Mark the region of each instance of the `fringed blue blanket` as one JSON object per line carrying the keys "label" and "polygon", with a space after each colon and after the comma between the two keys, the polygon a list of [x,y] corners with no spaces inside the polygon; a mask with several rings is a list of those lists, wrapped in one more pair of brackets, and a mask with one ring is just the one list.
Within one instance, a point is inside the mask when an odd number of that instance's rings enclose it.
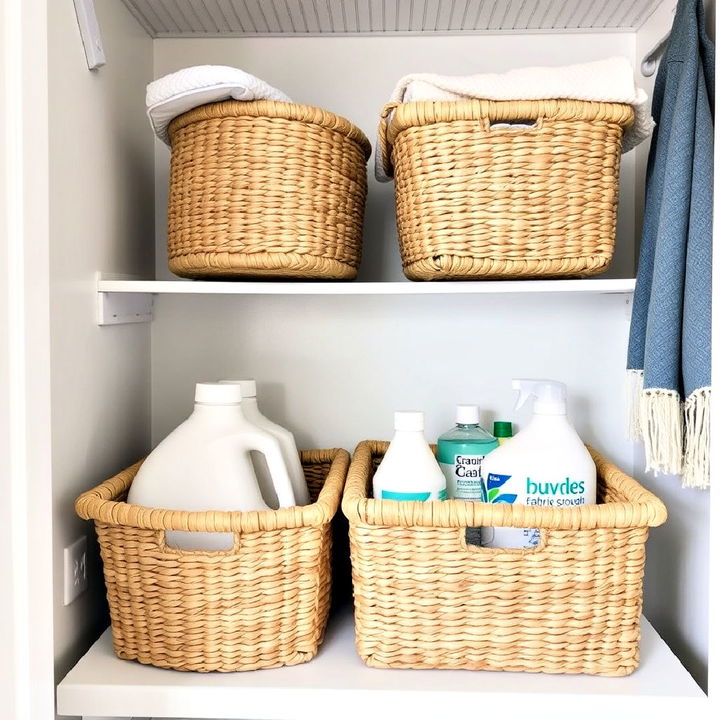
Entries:
{"label": "fringed blue blanket", "polygon": [[713,193],[714,47],[706,35],[703,0],[679,0],[670,37],[658,70],[652,107],[656,124],[648,162],[645,213],[628,353],[629,406],[628,428],[631,438],[644,440],[647,469],[683,476],[683,485],[703,488],[709,485],[712,215]]}

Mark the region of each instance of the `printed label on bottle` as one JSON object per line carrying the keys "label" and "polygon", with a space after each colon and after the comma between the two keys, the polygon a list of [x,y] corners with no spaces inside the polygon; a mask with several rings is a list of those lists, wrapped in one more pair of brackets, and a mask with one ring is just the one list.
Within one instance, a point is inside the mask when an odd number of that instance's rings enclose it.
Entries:
{"label": "printed label on bottle", "polygon": [[[517,482],[511,484],[512,489],[521,491],[517,493],[508,493],[504,487],[513,476],[490,472],[487,477],[487,502],[513,504],[520,498],[519,503],[531,506],[562,507],[572,507],[586,504],[584,481],[572,481],[569,477],[553,482],[536,481],[527,476],[520,487]],[[540,540],[540,529],[524,528],[495,528],[495,536],[493,542],[494,547],[536,547]]]}
{"label": "printed label on bottle", "polygon": [[447,484],[451,497],[461,500],[486,502],[485,487],[481,477],[482,461],[486,455],[455,454],[450,458],[451,462],[438,462],[446,478]]}
{"label": "printed label on bottle", "polygon": [[444,489],[438,492],[398,492],[386,490],[381,490],[381,499],[386,499],[402,501],[419,501],[446,500],[446,492]]}

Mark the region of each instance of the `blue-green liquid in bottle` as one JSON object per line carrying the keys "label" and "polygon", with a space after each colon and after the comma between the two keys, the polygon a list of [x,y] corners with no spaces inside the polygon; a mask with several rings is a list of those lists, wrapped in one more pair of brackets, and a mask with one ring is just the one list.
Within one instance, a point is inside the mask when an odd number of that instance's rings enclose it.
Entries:
{"label": "blue-green liquid in bottle", "polygon": [[[487,494],[482,477],[482,459],[499,445],[498,440],[478,424],[458,424],[438,438],[436,457],[446,478],[448,499],[487,502]],[[481,528],[468,528],[466,534],[466,542],[470,544],[481,545]]]}

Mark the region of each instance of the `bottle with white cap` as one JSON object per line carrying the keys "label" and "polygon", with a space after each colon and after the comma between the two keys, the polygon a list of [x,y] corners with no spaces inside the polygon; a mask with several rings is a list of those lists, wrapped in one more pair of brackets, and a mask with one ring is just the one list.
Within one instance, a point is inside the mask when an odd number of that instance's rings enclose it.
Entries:
{"label": "bottle with white cap", "polygon": [[[288,430],[270,420],[261,413],[258,406],[256,381],[252,379],[245,380],[221,380],[220,384],[234,384],[240,387],[242,395],[241,411],[245,419],[274,436],[279,442],[292,485],[297,506],[310,504],[309,493],[298,451],[293,434]],[[278,499],[268,467],[262,456],[253,456],[253,462],[260,487],[262,495],[270,507],[278,508]]]}
{"label": "bottle with white cap", "polygon": [[485,457],[499,445],[497,439],[480,426],[479,409],[477,405],[456,405],[456,426],[438,438],[436,457],[446,478],[448,499],[456,499],[472,501],[485,501],[481,473],[482,463]]}
{"label": "bottle with white cap", "polygon": [[[512,382],[513,389],[519,392],[516,409],[520,408],[530,397],[534,399],[532,420],[528,425],[487,457],[483,463],[483,477],[489,503],[522,504],[541,507],[570,508],[596,503],[596,469],[590,454],[567,418],[565,384],[553,380],[517,379]],[[538,529],[526,528],[496,527],[485,544],[493,547],[526,548],[537,546],[541,537]]]}
{"label": "bottle with white cap", "polygon": [[373,497],[379,499],[430,501],[446,499],[446,484],[445,477],[436,460],[424,436],[424,414],[420,412],[396,412],[394,416],[395,434],[373,478]]}
{"label": "bottle with white cap", "polygon": [[[269,433],[244,420],[239,412],[242,395],[239,386],[214,383],[200,383],[196,385],[194,409],[191,416],[159,443],[142,464],[130,487],[127,503],[149,507],[190,511],[248,511],[269,509],[261,494],[250,458],[250,451],[263,452],[271,471],[276,492],[282,506],[295,505],[292,487],[278,440]],[[234,534],[228,533],[166,531],[166,543],[173,547],[202,550],[227,550],[233,548]]]}

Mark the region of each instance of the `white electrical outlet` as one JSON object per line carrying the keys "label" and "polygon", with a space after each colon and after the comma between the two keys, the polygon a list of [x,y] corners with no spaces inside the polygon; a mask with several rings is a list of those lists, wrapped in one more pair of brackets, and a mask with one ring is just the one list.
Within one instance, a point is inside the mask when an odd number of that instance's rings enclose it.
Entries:
{"label": "white electrical outlet", "polygon": [[87,538],[83,536],[64,549],[64,605],[66,606],[73,602],[76,598],[86,590],[88,586],[87,571]]}

